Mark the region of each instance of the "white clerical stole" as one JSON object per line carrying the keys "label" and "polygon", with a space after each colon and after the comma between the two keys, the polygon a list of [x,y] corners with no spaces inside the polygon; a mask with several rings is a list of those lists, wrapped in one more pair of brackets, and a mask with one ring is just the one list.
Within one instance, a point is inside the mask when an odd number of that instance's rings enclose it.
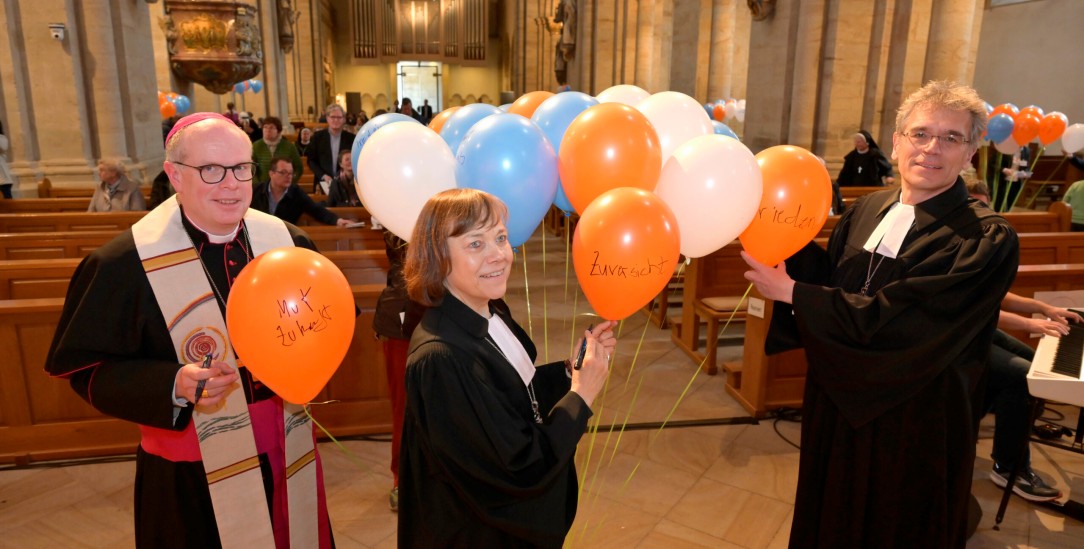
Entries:
{"label": "white clerical stole", "polygon": [[896,202],[870,235],[863,247],[866,251],[878,253],[889,258],[895,258],[899,252],[905,238],[914,222],[915,216],[914,206]]}
{"label": "white clerical stole", "polygon": [[488,332],[504,355],[516,370],[526,386],[532,381],[535,373],[535,368],[529,356],[521,343],[498,315],[494,314],[489,320]]}

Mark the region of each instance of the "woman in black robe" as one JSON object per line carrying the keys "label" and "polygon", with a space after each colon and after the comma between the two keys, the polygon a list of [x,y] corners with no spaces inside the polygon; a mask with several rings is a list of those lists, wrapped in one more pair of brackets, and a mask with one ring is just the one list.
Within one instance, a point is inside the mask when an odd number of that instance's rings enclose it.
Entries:
{"label": "woman in black robe", "polygon": [[895,183],[892,164],[879,147],[870,133],[865,130],[861,130],[853,136],[855,148],[844,157],[844,164],[837,179],[838,186],[882,186]]}
{"label": "woman in black robe", "polygon": [[522,328],[513,320],[503,298],[513,264],[505,226],[507,208],[495,197],[474,189],[455,189],[435,195],[423,208],[408,248],[405,275],[410,298],[429,307],[412,336],[406,371],[407,400],[400,458],[398,543],[400,547],[561,547],[575,516],[578,491],[573,456],[591,414],[590,405],[601,390],[608,372],[608,359],[616,345],[611,322],[603,322],[584,334],[586,344],[580,369],[571,367],[574,359],[534,367],[536,349]]}

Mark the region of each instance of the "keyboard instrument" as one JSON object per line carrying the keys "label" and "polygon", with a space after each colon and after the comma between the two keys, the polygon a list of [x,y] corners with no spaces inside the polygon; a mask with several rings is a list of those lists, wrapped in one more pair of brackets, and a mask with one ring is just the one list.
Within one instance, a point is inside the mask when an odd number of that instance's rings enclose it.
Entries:
{"label": "keyboard instrument", "polygon": [[1084,323],[1070,324],[1070,334],[1061,337],[1045,336],[1041,339],[1027,377],[1029,392],[1035,397],[1084,407],[1084,380],[1082,380],[1082,364],[1084,364]]}

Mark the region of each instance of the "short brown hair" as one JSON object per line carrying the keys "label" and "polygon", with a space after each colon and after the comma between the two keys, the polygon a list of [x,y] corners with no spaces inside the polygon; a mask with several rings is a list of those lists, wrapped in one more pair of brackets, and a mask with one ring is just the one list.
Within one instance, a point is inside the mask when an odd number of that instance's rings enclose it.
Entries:
{"label": "short brown hair", "polygon": [[479,227],[487,228],[508,220],[508,208],[499,198],[479,190],[466,188],[458,188],[441,192],[430,198],[423,207],[416,224],[407,250],[404,275],[409,296],[412,300],[429,307],[438,306],[442,301],[446,291],[444,283],[451,270],[451,263],[448,239],[459,236]]}
{"label": "short brown hair", "polygon": [[264,118],[261,125],[273,125],[280,133],[282,130],[282,124],[281,120],[277,117],[269,116]]}

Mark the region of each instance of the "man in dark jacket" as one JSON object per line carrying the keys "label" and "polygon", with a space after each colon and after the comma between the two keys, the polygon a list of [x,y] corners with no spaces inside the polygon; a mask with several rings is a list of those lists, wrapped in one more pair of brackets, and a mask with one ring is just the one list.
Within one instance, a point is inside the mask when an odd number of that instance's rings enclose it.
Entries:
{"label": "man in dark jacket", "polygon": [[322,205],[317,203],[304,191],[292,183],[293,167],[290,159],[277,157],[270,162],[270,180],[257,184],[253,190],[251,208],[270,214],[290,223],[296,224],[303,213],[307,213],[322,223],[329,225],[347,226],[352,222],[347,219],[342,219]]}
{"label": "man in dark jacket", "polygon": [[307,162],[314,175],[314,193],[320,188],[320,184],[326,181],[329,185],[337,175],[339,151],[344,150],[350,151],[355,137],[354,133],[344,130],[346,120],[343,108],[335,103],[327,107],[326,112],[327,128],[313,133],[307,153]]}

